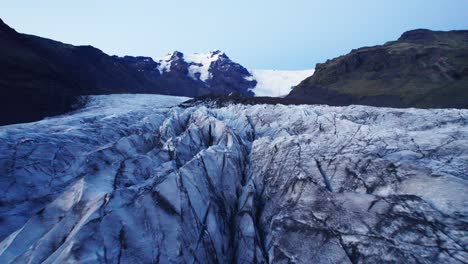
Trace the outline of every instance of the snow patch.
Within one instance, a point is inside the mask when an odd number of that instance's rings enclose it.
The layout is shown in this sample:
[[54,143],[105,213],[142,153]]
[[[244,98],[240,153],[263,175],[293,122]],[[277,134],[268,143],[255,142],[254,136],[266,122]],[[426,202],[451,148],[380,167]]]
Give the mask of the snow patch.
[[[205,82],[213,77],[209,70],[211,63],[216,61],[226,53],[219,51],[210,51],[212,52],[205,53],[183,54],[183,60],[189,64],[188,71],[188,76],[195,80],[200,80]],[[170,72],[174,54],[178,53],[176,51],[172,52],[174,53],[170,53],[157,61],[161,64],[157,67],[161,74],[168,72]]]
[[173,55],[173,53],[168,53],[167,55],[162,58],[158,60],[157,60],[160,64],[158,67],[159,72],[162,74],[166,72],[170,72],[171,65],[172,61],[171,59]]
[[188,69],[189,71],[188,75],[194,79],[198,81],[197,74],[200,74],[199,79],[204,82],[211,78],[212,76],[209,70],[211,63],[217,61],[220,56],[224,55],[224,52],[219,52],[213,51],[208,53],[196,53],[184,56],[185,61],[190,64]]

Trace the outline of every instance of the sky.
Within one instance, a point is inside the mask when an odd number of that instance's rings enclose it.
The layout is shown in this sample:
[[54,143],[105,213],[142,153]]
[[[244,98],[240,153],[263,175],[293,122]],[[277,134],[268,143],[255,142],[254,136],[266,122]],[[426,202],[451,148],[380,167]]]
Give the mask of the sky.
[[397,39],[404,31],[419,28],[443,30],[468,29],[468,0],[328,0],[324,1],[306,0],[170,0],[163,1],[157,0],[85,0],[75,1],[53,0],[0,0],[0,18],[17,31],[49,38],[76,45],[92,45],[111,55],[137,55],[158,58],[177,49],[185,53],[204,52],[218,49],[224,51],[232,59],[251,69],[269,69],[290,70],[314,68],[316,64],[347,53],[352,49],[367,46],[382,44],[388,41]]

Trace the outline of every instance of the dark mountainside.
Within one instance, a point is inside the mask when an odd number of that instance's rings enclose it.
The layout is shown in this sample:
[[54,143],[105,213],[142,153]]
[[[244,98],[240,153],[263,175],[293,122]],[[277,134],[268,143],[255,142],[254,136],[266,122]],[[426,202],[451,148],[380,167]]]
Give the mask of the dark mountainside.
[[[209,69],[213,77],[206,82],[187,77],[188,64],[182,60],[172,62],[170,72],[161,74],[157,68],[158,63],[147,57],[124,57],[110,56],[91,46],[75,46],[35,36],[18,33],[0,20],[0,113],[0,125],[33,121],[49,116],[60,114],[70,111],[79,101],[79,96],[93,94],[132,93],[151,93],[194,97],[214,92],[221,93],[237,92],[249,96],[253,95],[249,89],[255,87],[256,81],[247,81],[243,77],[248,71],[240,65],[231,61],[227,56],[223,55],[222,60],[214,62]],[[177,52],[173,54],[182,55]]]
[[134,70],[120,63],[116,63],[116,60],[97,49],[90,46],[82,46],[78,47],[47,39],[18,33],[0,21],[0,71],[1,115],[0,124],[34,121],[47,116],[65,113],[70,110],[77,99],[77,95],[114,93],[125,92],[147,92],[151,90],[161,92],[165,91],[156,85],[152,85]]
[[287,97],[305,99],[310,103],[319,103],[333,105],[339,105],[360,104],[376,106],[433,108],[468,108],[468,30],[442,32],[420,29],[406,32],[396,41],[389,42],[383,45],[352,50],[349,54],[332,59],[322,64],[317,64],[315,73],[295,87]]

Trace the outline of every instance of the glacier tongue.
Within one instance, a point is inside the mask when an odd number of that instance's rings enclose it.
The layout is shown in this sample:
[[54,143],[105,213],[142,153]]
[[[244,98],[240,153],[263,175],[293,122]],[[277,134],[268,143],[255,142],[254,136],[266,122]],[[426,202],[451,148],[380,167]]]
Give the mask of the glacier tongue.
[[71,262],[122,263],[365,263],[464,263],[468,257],[468,161],[468,110],[431,110],[378,108],[359,106],[340,107],[314,106],[232,105],[220,108],[208,108],[202,105],[186,108],[177,107],[187,98],[153,95],[111,95],[94,97],[88,107],[79,112],[33,123],[0,127],[0,202],[0,263],[67,263]]

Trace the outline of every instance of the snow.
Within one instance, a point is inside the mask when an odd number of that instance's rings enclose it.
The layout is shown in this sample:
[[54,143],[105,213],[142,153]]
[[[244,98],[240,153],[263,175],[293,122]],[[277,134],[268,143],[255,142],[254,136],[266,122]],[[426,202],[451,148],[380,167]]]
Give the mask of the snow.
[[253,91],[256,96],[271,96],[275,97],[284,96],[290,92],[292,87],[298,84],[303,80],[313,75],[315,69],[308,69],[306,70],[291,71],[283,70],[252,70],[250,71],[252,75],[246,78],[248,80],[256,80],[257,84]]
[[[200,74],[199,80],[205,82],[211,78],[212,76],[209,70],[211,63],[218,60],[225,53],[218,51],[212,51],[207,53],[203,53],[183,54],[183,60],[189,64],[188,71],[188,76],[195,80],[198,80],[197,74]],[[170,72],[173,54],[178,51],[174,51],[173,53],[169,53],[164,57],[156,60],[161,64],[158,68],[161,74],[166,72]]]
[[190,64],[189,69],[189,76],[197,81],[196,73],[200,73],[200,80],[204,82],[211,78],[211,74],[209,70],[211,63],[217,60],[225,53],[212,51],[208,53],[197,53],[186,55],[184,57],[185,61]]
[[170,68],[171,66],[172,60],[171,60],[173,53],[168,53],[167,55],[162,58],[157,60],[160,64],[158,67],[158,69],[160,72],[162,74],[166,72],[170,72]]

